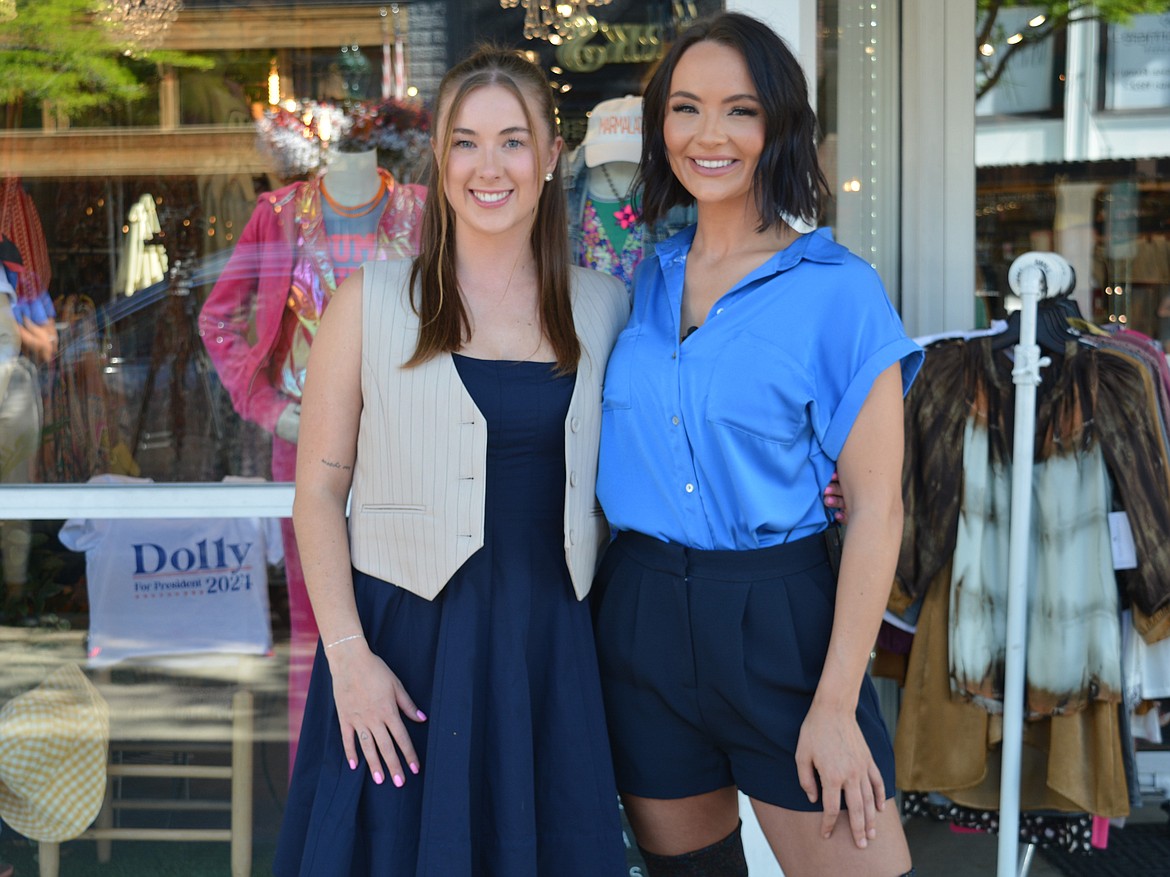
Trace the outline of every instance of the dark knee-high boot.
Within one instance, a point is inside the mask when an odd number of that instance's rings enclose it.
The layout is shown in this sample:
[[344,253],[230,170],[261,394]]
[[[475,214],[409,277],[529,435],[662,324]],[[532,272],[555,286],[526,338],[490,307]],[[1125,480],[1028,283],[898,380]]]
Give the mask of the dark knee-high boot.
[[724,839],[701,849],[675,856],[663,856],[648,852],[638,846],[646,865],[648,877],[748,877],[748,870],[741,839],[741,824]]

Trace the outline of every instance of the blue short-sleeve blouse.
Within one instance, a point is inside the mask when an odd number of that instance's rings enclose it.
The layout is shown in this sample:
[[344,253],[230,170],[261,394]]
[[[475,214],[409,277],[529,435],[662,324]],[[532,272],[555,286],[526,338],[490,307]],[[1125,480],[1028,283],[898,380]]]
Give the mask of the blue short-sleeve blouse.
[[681,342],[679,325],[685,265],[695,231],[692,227],[659,245],[654,258],[642,262],[636,279],[632,314],[609,359],[604,387],[600,471],[596,490],[610,525],[696,548],[743,550],[773,545],[818,532],[827,525],[822,496],[853,424],[877,375],[900,361],[905,393],[920,368],[924,352],[910,340],[874,269],[820,231],[803,235],[740,281],[716,302],[703,326]]

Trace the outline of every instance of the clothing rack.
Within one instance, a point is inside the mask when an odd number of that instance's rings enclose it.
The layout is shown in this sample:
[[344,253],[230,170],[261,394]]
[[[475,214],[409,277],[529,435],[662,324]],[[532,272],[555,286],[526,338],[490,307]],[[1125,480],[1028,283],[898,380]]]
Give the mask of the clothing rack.
[[1024,714],[1024,688],[1026,661],[1027,585],[1027,561],[1030,543],[1036,387],[1041,381],[1040,368],[1051,363],[1037,343],[1037,314],[1040,298],[1064,296],[1076,282],[1071,264],[1055,253],[1029,252],[1015,259],[1009,270],[1009,284],[1021,300],[1019,340],[1014,349],[1013,382],[1016,386],[1008,570],[1007,638],[1006,645],[997,877],[1016,877],[1026,873],[1033,851],[1029,844],[1021,871],[1019,861],[1020,778]]

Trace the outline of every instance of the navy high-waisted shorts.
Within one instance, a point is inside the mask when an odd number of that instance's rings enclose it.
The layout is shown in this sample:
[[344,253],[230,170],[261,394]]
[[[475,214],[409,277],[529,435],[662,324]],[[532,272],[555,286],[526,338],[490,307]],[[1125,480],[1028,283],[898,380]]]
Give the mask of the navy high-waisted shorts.
[[[714,551],[690,549],[636,533],[622,532],[606,552],[594,586],[596,633],[604,694],[619,791],[644,797],[673,799],[705,793],[734,784],[753,798],[791,810],[821,810],[821,803],[811,804],[800,786],[794,757],[799,734],[820,677],[833,621],[836,584],[821,534],[778,546],[748,551]],[[884,779],[887,796],[894,795],[893,750],[872,683],[865,676],[859,698],[858,721]]]

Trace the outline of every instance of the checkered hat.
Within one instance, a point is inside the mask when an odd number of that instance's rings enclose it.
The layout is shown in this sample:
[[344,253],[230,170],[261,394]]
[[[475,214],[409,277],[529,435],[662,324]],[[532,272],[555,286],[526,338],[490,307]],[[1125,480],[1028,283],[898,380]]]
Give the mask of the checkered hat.
[[0,820],[28,838],[43,842],[60,842],[79,836],[99,813],[105,790],[109,732],[108,705],[76,664],[66,664],[49,675],[39,686],[8,701],[0,710]]

